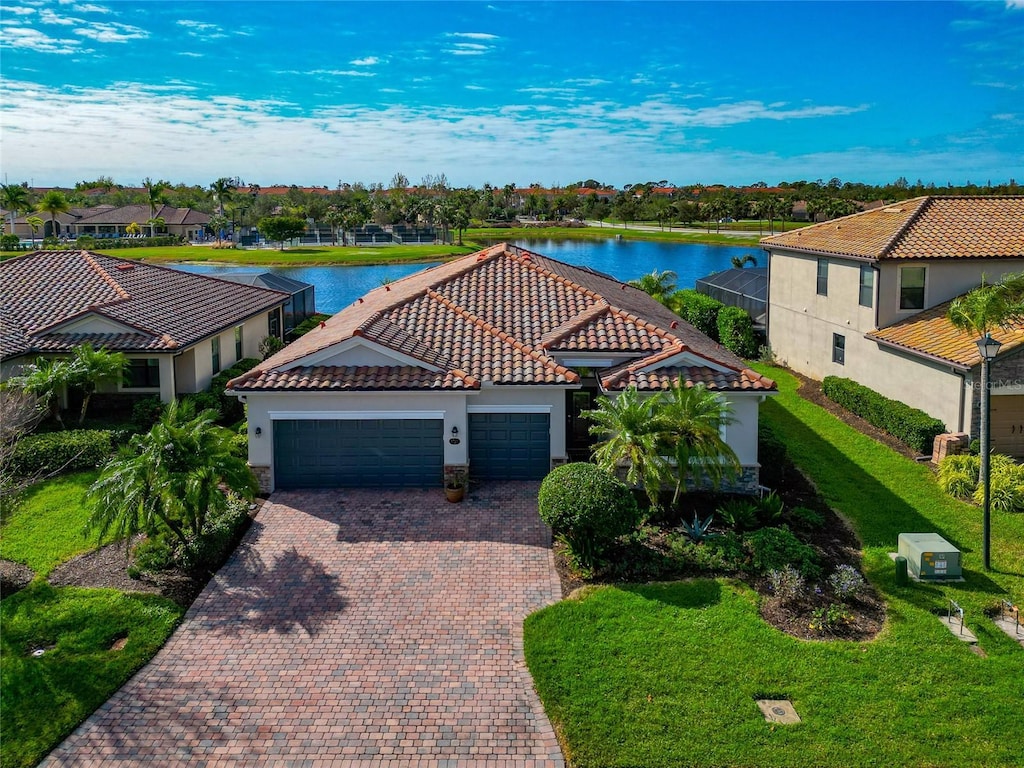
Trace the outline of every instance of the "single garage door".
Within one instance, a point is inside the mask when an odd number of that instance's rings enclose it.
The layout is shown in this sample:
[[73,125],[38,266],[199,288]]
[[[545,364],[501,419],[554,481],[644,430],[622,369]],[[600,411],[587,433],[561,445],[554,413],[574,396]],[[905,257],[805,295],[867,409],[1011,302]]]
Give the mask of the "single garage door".
[[470,474],[473,479],[541,479],[550,471],[550,419],[548,413],[469,413],[469,444]]
[[443,422],[439,420],[395,419],[369,419],[365,420],[283,420],[274,422],[275,486],[280,489],[342,487],[432,487],[441,485],[443,462]]
[[991,436],[994,451],[1017,458],[1024,458],[1024,395],[993,395],[990,399],[991,425]]

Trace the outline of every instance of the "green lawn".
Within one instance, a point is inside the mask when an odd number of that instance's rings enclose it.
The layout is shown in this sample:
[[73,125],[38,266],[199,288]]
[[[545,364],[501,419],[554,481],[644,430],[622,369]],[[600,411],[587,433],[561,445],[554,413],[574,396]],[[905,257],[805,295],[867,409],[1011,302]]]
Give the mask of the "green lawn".
[[95,547],[95,535],[86,537],[84,530],[90,513],[82,502],[89,487],[98,475],[98,471],[86,471],[57,477],[35,485],[27,491],[23,502],[0,528],[0,557],[26,564],[36,572],[37,576],[47,576],[54,567]]
[[[170,635],[184,611],[168,599],[147,595],[129,595],[112,590],[57,588],[39,582],[0,602],[0,654],[0,689],[2,693],[3,737],[0,741],[0,768],[27,768],[36,764],[155,654]],[[120,638],[128,638],[121,651],[110,647]],[[38,648],[46,649],[41,657],[31,655]]]
[[[851,521],[865,545],[865,572],[887,601],[889,615],[882,634],[870,643],[798,641],[774,629],[759,618],[756,593],[732,580],[700,580],[661,585],[595,588],[580,600],[563,601],[526,619],[524,649],[536,686],[573,766],[915,766],[1020,766],[1020,724],[1024,715],[1024,651],[981,614],[1007,595],[1019,604],[1024,596],[1024,516],[996,515],[993,524],[993,574],[980,573],[979,510],[940,494],[928,469],[883,447],[796,395],[796,379],[781,369],[757,367],[780,383],[780,394],[764,405],[761,416],[781,433],[792,455],[832,505]],[[898,532],[937,531],[964,549],[965,584],[895,586],[889,551],[895,550]],[[963,605],[984,658],[953,637],[935,618],[950,595]],[[804,721],[797,726],[772,726],[763,720],[754,698],[791,698]]]

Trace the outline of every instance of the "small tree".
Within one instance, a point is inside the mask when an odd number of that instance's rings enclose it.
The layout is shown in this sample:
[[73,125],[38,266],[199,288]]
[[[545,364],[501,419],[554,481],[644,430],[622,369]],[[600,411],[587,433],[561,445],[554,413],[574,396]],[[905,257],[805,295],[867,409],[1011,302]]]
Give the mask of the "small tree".
[[306,222],[303,218],[288,216],[276,216],[261,219],[258,224],[259,231],[271,242],[280,242],[280,251],[283,251],[286,241],[302,235],[306,229]]
[[49,190],[35,207],[37,211],[49,213],[51,221],[51,237],[57,237],[59,233],[56,218],[58,214],[67,212],[70,208],[70,204],[63,192],[56,190]]
[[70,383],[72,375],[69,363],[65,360],[38,358],[22,375],[11,379],[8,385],[20,388],[26,392],[39,398],[45,410],[62,428],[65,426],[61,415],[60,399],[66,386]]
[[128,363],[124,354],[111,352],[104,349],[95,350],[90,344],[84,344],[75,348],[74,355],[70,364],[70,383],[81,389],[84,394],[79,419],[79,425],[84,422],[91,397],[103,382],[120,380]]
[[37,232],[45,225],[41,217],[33,215],[26,218],[26,222],[31,229],[32,233],[32,243],[34,249],[35,243]]

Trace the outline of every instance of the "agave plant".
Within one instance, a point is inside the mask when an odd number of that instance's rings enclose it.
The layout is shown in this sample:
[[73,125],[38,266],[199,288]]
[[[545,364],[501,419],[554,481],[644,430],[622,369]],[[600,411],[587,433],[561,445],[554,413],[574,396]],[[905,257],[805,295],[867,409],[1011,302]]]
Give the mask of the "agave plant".
[[713,534],[710,530],[714,518],[713,514],[708,515],[702,522],[695,512],[692,524],[685,521],[681,522],[681,527],[684,533],[689,539],[695,543],[699,543],[705,540],[718,536],[717,532]]

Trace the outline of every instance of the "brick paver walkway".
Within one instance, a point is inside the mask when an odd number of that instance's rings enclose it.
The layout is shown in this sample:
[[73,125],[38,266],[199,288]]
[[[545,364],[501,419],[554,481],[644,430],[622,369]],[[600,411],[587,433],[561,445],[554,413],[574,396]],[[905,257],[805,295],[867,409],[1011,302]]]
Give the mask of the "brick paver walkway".
[[559,586],[549,546],[550,535],[536,514],[536,483],[507,483],[475,489],[462,504],[447,504],[441,491],[318,491],[278,493],[261,511],[238,551],[192,606],[185,621],[158,655],[49,756],[44,766],[392,766],[404,768],[562,767],[557,740],[534,692],[522,653],[522,618],[559,597]]

